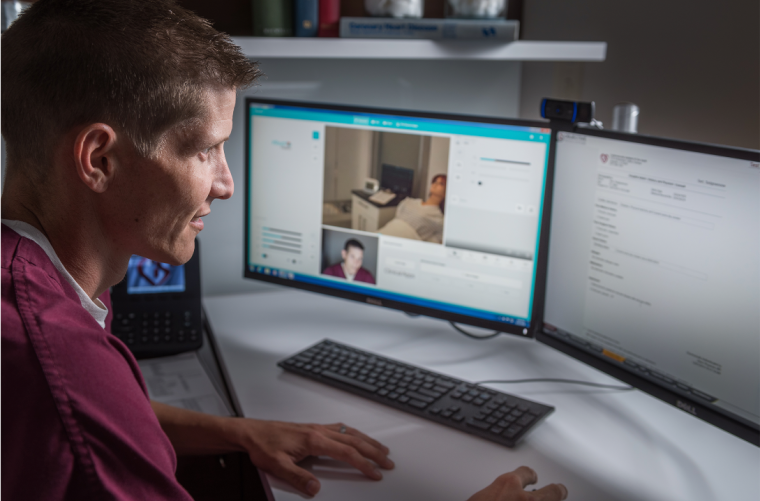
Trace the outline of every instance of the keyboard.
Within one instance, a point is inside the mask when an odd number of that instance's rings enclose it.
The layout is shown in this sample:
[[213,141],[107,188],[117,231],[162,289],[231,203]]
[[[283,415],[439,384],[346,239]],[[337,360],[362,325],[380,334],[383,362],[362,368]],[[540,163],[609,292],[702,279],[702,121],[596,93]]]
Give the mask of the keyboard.
[[278,363],[283,369],[435,422],[512,448],[550,414],[554,411],[552,407],[457,379],[329,340],[324,340]]

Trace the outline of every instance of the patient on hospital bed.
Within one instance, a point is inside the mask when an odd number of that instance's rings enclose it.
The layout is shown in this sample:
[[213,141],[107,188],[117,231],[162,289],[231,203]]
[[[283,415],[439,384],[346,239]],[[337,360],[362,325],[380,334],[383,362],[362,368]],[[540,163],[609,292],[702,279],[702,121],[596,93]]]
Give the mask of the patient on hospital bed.
[[446,175],[440,174],[433,178],[430,189],[429,197],[425,201],[413,198],[406,198],[398,205],[395,217],[378,231],[385,235],[437,243],[442,243],[443,231],[444,210],[446,187]]

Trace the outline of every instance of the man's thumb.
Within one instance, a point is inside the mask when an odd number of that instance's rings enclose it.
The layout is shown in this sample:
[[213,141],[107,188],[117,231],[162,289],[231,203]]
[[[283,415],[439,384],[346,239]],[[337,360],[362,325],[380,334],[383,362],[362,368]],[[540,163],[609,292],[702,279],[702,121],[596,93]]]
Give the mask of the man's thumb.
[[319,492],[321,485],[314,475],[294,464],[290,458],[287,458],[278,462],[276,469],[272,473],[302,492],[310,496],[314,496]]

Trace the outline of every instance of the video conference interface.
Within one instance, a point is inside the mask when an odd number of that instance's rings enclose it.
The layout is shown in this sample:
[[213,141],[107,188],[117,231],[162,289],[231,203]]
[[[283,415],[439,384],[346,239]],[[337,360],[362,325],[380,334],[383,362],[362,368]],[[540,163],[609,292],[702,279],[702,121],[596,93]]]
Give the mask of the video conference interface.
[[530,326],[543,196],[551,132],[543,128],[386,115],[257,103],[249,106],[248,222],[248,271],[340,289],[524,327]]
[[555,186],[553,202],[549,252],[544,333],[558,337],[671,390],[758,427],[760,420],[760,317],[757,312],[760,299],[760,164],[754,162],[560,131],[557,137]]

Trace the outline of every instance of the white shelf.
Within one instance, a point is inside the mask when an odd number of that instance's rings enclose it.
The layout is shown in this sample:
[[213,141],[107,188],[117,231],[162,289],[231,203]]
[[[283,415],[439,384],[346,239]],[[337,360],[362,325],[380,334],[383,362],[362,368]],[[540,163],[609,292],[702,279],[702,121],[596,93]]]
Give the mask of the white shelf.
[[522,41],[508,42],[405,40],[318,38],[279,38],[257,37],[235,37],[234,42],[240,46],[248,57],[264,59],[268,58],[349,59],[449,60],[514,61],[561,61],[600,62],[605,60],[607,46],[606,42],[562,42]]

